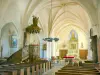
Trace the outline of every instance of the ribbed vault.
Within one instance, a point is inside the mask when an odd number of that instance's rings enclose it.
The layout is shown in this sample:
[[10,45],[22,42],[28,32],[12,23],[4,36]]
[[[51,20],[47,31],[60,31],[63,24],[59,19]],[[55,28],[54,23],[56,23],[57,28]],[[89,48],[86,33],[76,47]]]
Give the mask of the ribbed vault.
[[42,0],[44,1],[39,1],[41,2],[37,3],[36,8],[35,8],[33,13],[32,13],[28,22],[29,23],[31,23],[32,17],[31,19],[32,15],[35,15],[39,17],[39,25],[42,29],[44,36],[45,37],[52,36],[52,32],[53,34],[54,37],[55,35],[55,34],[62,30],[63,30],[63,27],[66,31],[66,26],[69,25],[76,25],[76,27],[80,28],[84,31],[87,33],[85,34],[87,34],[91,26],[91,24],[90,19],[88,14],[77,1],[69,0],[51,0],[53,1],[49,0]]

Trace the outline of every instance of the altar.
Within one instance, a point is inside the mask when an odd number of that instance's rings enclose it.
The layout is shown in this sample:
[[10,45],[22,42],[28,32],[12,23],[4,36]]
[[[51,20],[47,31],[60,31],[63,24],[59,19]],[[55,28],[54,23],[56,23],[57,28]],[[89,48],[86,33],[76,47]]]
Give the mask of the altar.
[[71,66],[73,62],[74,56],[66,56],[62,57],[65,58],[65,62],[69,62],[69,63]]
[[70,59],[74,58],[74,56],[65,56],[62,58]]
[[70,32],[70,36],[69,43],[68,52],[67,56],[74,56],[75,58],[79,58],[79,54],[78,45],[78,37],[77,33],[73,30]]

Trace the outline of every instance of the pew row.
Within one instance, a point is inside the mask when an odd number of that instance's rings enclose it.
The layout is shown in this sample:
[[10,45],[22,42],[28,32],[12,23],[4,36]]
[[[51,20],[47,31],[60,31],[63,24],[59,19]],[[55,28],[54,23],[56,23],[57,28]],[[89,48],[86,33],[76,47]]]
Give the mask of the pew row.
[[39,64],[40,63],[36,64],[16,64],[10,65],[12,64],[8,65],[0,65],[0,75],[42,75],[42,74],[50,69],[51,69],[51,62],[47,62],[43,63]]
[[59,70],[57,71],[59,72],[55,72],[55,75],[100,75],[100,73],[94,66],[93,64],[93,66],[89,65],[83,66],[71,66],[67,65],[65,66]]

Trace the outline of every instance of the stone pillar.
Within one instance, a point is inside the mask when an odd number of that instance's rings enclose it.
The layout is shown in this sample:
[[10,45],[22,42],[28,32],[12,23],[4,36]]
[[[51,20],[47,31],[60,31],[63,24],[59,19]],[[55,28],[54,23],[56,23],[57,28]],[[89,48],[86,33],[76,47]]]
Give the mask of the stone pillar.
[[54,40],[53,42],[53,56],[55,56],[56,58],[57,54],[55,53],[57,53],[57,41],[55,42]]
[[54,56],[54,47],[53,49],[54,45],[53,42],[54,41],[50,42],[50,47],[51,53],[51,57]]
[[52,41],[52,45],[51,48],[52,48],[51,51],[52,51],[51,54],[53,55],[50,55],[55,57],[55,51],[56,53],[55,48],[55,41]]
[[59,52],[58,47],[58,42],[55,42],[55,56],[58,56]]
[[51,59],[51,42],[47,42],[47,52],[46,50],[47,54],[46,52],[47,56],[46,54],[48,60]]

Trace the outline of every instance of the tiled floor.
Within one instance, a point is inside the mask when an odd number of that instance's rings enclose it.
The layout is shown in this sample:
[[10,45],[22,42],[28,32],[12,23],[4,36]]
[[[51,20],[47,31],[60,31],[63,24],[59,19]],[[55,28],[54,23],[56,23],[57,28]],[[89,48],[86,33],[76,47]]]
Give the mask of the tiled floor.
[[60,62],[62,63],[55,63],[53,68],[50,70],[44,73],[43,75],[55,75],[55,71],[56,72],[65,65],[65,62],[63,61]]

